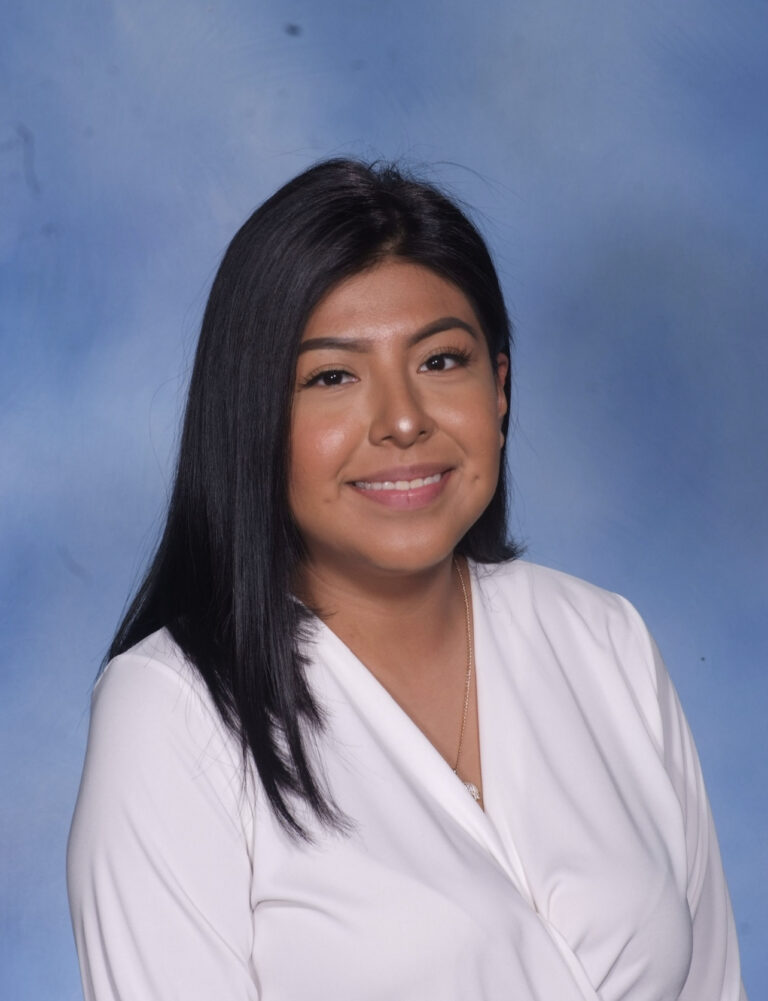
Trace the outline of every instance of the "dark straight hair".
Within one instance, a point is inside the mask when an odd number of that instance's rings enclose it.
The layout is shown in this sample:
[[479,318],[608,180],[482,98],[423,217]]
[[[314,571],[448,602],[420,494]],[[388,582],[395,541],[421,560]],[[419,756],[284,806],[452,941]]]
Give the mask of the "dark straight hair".
[[[311,311],[334,285],[388,257],[419,263],[456,285],[469,300],[480,320],[492,360],[510,352],[510,325],[495,269],[481,235],[461,210],[438,189],[393,167],[337,158],[317,164],[288,183],[256,210],[234,237],[216,274],[204,315],[190,385],[173,488],[164,532],[148,571],[113,640],[107,660],[123,652],[154,631],[165,626],[205,682],[219,713],[253,763],[276,817],[292,835],[309,836],[295,808],[303,802],[321,823],[340,828],[346,821],[326,791],[308,752],[307,738],[324,724],[322,709],[313,698],[305,674],[303,647],[311,632],[312,613],[293,598],[292,589],[303,558],[303,545],[287,503],[290,416],[298,346]],[[517,549],[507,536],[505,459],[502,447],[499,482],[489,506],[458,544],[457,552],[476,561],[493,563],[515,558]]]

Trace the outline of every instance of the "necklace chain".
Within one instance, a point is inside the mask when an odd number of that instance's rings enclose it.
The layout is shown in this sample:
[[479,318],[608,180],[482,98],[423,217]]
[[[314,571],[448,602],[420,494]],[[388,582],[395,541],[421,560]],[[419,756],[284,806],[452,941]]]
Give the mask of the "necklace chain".
[[[473,663],[473,639],[469,599],[464,579],[458,560],[454,556],[454,563],[460,583],[464,605],[467,646],[467,661],[463,710],[456,759],[453,771],[458,777],[458,770],[466,727],[471,687]],[[464,782],[466,787],[475,800],[479,802],[480,794],[476,784],[469,782]]]

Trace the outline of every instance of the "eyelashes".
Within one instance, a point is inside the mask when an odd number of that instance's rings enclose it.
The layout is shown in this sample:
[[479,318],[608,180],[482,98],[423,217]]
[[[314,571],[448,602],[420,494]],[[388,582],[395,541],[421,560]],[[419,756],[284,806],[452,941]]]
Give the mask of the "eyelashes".
[[328,368],[310,374],[300,384],[302,388],[318,385],[329,388],[344,384],[345,378],[353,379],[355,377],[345,370],[336,368]]
[[[462,367],[466,366],[470,359],[470,352],[462,348],[448,348],[435,352],[426,359],[424,363],[420,366],[420,369],[426,368],[427,371],[445,371],[450,370],[456,367]],[[450,365],[446,366],[446,361],[450,361]]]
[[[469,363],[472,352],[464,348],[451,347],[435,351],[426,358],[420,365],[418,371],[437,373],[450,371],[456,368],[464,367]],[[315,386],[323,388],[334,388],[355,380],[356,376],[342,368],[328,366],[311,372],[300,382],[300,388],[309,388]]]

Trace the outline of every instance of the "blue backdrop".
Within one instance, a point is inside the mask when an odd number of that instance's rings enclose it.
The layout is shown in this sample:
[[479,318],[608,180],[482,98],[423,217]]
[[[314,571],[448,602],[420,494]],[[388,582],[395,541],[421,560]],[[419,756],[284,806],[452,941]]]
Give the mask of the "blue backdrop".
[[768,281],[768,20],[764,1],[487,0],[475,6],[455,0],[167,0],[37,0],[3,6],[0,46],[0,339],[0,595],[2,818],[0,996],[17,999],[78,999],[80,991],[65,896],[63,853],[86,739],[89,688],[121,610],[155,538],[166,499],[177,427],[201,309],[220,254],[243,218],[278,185],[319,157],[336,154],[405,158],[470,204],[496,255],[516,327],[513,527],[533,557],[626,594],[643,612],[665,655],[700,747],[735,907],[747,986],[756,1000],[768,981],[768,793],[766,639],[768,611],[768,416]]

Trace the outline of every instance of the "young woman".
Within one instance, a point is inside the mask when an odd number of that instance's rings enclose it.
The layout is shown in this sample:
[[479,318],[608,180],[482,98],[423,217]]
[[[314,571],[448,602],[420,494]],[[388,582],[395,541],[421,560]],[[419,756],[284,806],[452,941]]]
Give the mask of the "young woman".
[[524,563],[506,534],[504,452],[509,396],[509,323],[495,271],[481,237],[460,210],[437,190],[388,168],[335,159],[295,178],[258,209],[234,238],[215,279],[202,325],[167,525],[152,566],[119,631],[95,691],[86,763],[69,844],[68,880],[86,998],[101,1001],[279,1001],[305,998],[524,1001],[736,1001],[743,996],[733,918],[695,749],[668,675],[640,618],[625,600],[568,576]]

